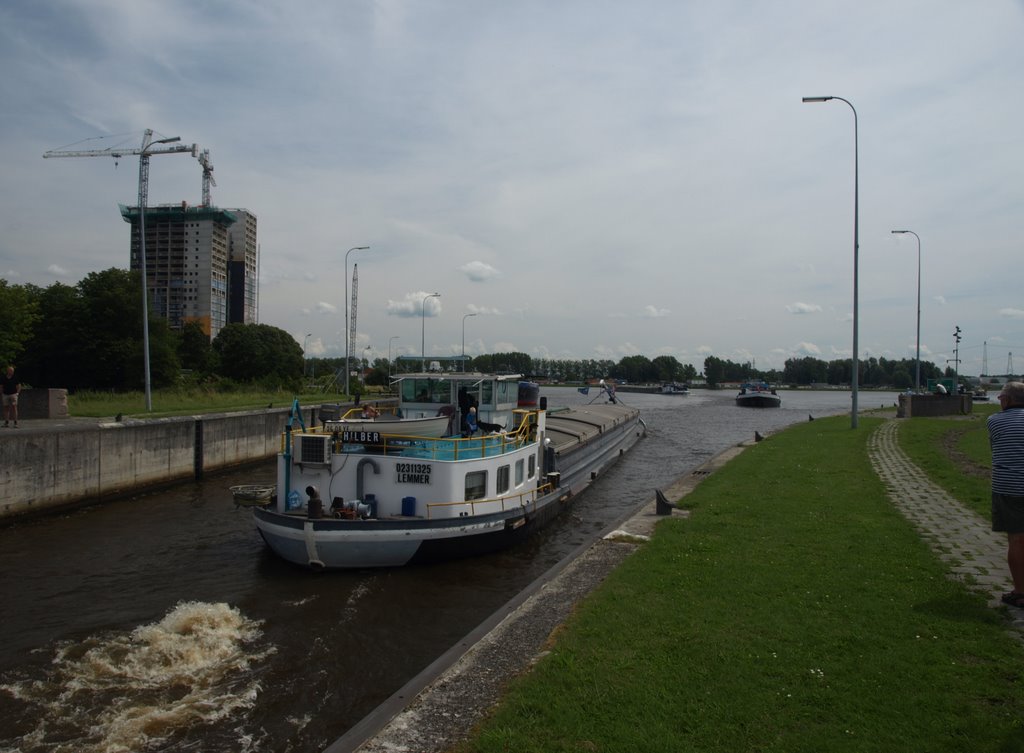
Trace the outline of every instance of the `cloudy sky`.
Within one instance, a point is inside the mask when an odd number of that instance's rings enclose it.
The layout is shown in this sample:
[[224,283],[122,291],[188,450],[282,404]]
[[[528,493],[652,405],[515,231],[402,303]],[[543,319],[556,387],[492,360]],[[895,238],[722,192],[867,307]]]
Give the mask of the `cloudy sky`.
[[[859,157],[859,337],[861,357],[913,358],[916,344],[917,240],[892,229],[912,229],[922,238],[921,357],[943,365],[953,357],[954,327],[962,328],[961,373],[1002,373],[1015,350],[1017,372],[1024,363],[1024,293],[1021,226],[1024,210],[1024,1],[902,0],[741,2],[558,0],[348,0],[341,2],[266,0],[6,0],[0,7],[0,276],[12,283],[74,284],[91,271],[128,266],[128,231],[116,204],[136,202],[138,158],[41,159],[50,148],[138,147],[144,128],[209,149],[215,168],[214,204],[249,209],[259,217],[262,322],[288,330],[314,354],[343,353],[345,256],[359,269],[358,354],[461,353],[473,353],[518,350],[539,357],[583,359],[670,355],[701,368],[706,354],[778,369],[789,357],[849,358],[853,332],[854,112],[844,101],[802,104],[802,96],[841,96],[857,108]],[[201,202],[201,168],[190,155],[166,155],[152,158],[149,203]]]

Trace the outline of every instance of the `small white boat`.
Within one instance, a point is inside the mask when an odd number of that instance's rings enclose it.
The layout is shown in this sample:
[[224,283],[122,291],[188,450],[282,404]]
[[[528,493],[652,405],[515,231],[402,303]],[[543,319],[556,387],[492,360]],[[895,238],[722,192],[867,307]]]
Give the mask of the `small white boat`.
[[667,382],[662,384],[660,392],[661,394],[682,395],[689,395],[689,388],[686,384],[675,382]]
[[256,506],[269,504],[276,488],[274,485],[257,485],[238,485],[230,487],[235,504],[239,506]]
[[735,399],[737,405],[747,407],[779,407],[781,403],[781,398],[771,386],[765,382],[747,383],[741,386],[740,391]]
[[[537,408],[519,408],[519,375],[450,374],[426,373],[403,375],[398,381],[401,432],[407,432],[416,418],[452,413],[460,430],[447,436],[380,431],[391,422],[375,422],[336,431],[329,420],[324,426],[305,428],[296,400],[277,460],[277,488],[270,505],[252,507],[256,527],[270,549],[287,561],[313,569],[388,567],[473,556],[507,547],[553,518],[645,432],[638,410],[619,404],[588,405],[549,413],[543,398]],[[460,407],[479,417],[472,430],[463,425]]]
[[441,437],[454,432],[453,422],[453,414],[443,413],[439,415],[412,418],[402,417],[392,413],[380,413],[376,416],[368,415],[364,409],[354,408],[338,419],[324,421],[324,428],[330,432],[355,433],[376,432],[384,436],[412,436]]

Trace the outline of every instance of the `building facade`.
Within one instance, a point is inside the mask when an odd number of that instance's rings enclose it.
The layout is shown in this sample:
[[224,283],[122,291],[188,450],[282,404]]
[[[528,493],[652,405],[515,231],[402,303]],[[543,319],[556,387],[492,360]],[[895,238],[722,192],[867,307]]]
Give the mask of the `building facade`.
[[[212,340],[228,322],[248,323],[257,321],[258,297],[258,267],[256,233],[256,217],[250,211],[196,206],[182,204],[147,207],[145,213],[145,244],[148,302],[152,313],[166,320],[171,328],[180,330],[187,322],[199,322],[204,331]],[[140,225],[138,208],[121,205],[122,218],[131,225],[130,270],[140,270]]]

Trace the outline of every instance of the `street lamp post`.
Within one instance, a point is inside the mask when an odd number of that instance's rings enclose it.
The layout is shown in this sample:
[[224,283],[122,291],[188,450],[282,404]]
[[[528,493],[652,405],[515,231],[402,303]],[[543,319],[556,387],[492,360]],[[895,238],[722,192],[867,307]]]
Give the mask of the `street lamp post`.
[[305,380],[307,369],[307,358],[306,354],[307,350],[307,343],[310,336],[311,338],[311,333],[306,333],[303,343],[303,375]]
[[916,232],[909,230],[891,230],[893,234],[913,234],[917,240],[918,260],[917,289],[917,315],[916,348],[915,387],[915,392],[920,392],[920,333],[921,311],[921,242],[920,238]]
[[853,332],[852,375],[851,385],[852,389],[852,399],[851,428],[856,429],[858,425],[858,394],[859,372],[858,339],[858,321],[859,317],[858,300],[859,227],[859,185],[858,162],[858,122],[857,113],[852,103],[842,97],[832,96],[802,97],[804,103],[824,102],[835,99],[846,103],[853,113],[854,121],[854,228],[853,239],[854,253],[853,276]]
[[468,313],[463,316],[462,325],[462,359],[461,363],[462,371],[465,372],[465,322],[466,318],[479,315],[477,311],[476,313]]
[[372,346],[367,345],[364,349],[364,354],[363,359],[364,363],[361,370],[363,375],[363,383],[365,388],[366,380],[366,371],[371,367]]
[[393,340],[399,339],[399,336],[393,336],[389,338],[388,353],[388,373],[389,381],[390,383],[391,371],[392,360],[391,353],[391,344]]
[[152,153],[151,146],[179,142],[181,137],[174,137],[157,140],[152,140],[152,131],[147,129],[144,134],[140,152],[138,201],[139,209],[139,261],[142,286],[144,378],[146,412],[152,412],[151,376],[149,332],[148,280],[145,235],[145,215],[148,191],[149,158]]
[[425,304],[428,299],[432,297],[440,297],[440,293],[435,292],[427,295],[424,298],[421,307],[421,370],[425,372],[426,371],[425,358]]
[[346,252],[345,259],[345,278],[344,282],[345,296],[345,301],[344,305],[345,311],[345,390],[346,398],[349,394],[350,353],[349,332],[349,318],[347,262],[349,254],[353,251],[358,250],[369,250],[370,246],[352,247]]

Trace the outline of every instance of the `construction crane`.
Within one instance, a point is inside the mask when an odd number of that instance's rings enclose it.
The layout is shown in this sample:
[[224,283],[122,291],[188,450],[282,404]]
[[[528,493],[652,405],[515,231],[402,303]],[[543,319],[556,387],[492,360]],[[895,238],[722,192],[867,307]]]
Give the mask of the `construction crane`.
[[213,166],[208,149],[204,149],[199,154],[197,158],[203,169],[202,188],[202,207],[206,208],[211,205],[211,196],[210,187],[217,185],[213,177]]
[[[145,399],[147,411],[152,411],[148,314],[149,314],[145,241],[145,210],[147,205],[149,176],[149,159],[151,155],[164,154],[189,153],[194,157],[198,157],[198,147],[194,143],[190,145],[180,144],[180,137],[165,138],[154,140],[152,129],[145,129],[139,149],[123,149],[116,147],[99,150],[51,150],[44,153],[43,158],[70,157],[111,157],[116,160],[126,155],[139,155],[139,173],[138,196],[139,220],[139,256],[141,277],[143,312],[143,341],[145,381]],[[154,147],[165,144],[172,145],[159,148]]]

